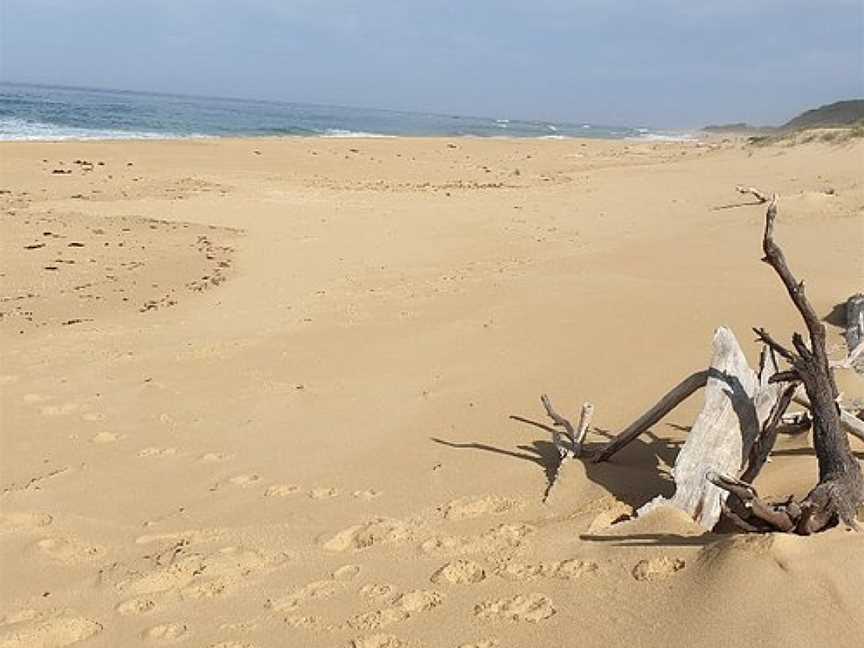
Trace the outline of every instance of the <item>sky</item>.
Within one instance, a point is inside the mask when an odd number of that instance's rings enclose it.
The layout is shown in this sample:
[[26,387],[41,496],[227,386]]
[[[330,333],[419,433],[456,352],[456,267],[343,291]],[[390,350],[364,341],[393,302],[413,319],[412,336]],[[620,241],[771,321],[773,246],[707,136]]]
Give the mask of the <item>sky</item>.
[[864,2],[857,0],[453,0],[0,0],[0,80],[396,109],[502,118],[523,118],[669,128],[742,121],[757,124],[780,124],[802,110],[841,99],[864,96]]

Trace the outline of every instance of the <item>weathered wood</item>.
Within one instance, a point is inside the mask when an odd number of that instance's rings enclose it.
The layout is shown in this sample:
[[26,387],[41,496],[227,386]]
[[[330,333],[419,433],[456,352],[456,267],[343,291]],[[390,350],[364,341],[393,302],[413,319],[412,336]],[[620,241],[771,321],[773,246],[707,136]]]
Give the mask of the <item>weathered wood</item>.
[[[554,425],[553,440],[559,455],[558,463],[554,468],[543,498],[544,503],[548,500],[559,479],[564,466],[570,459],[581,456],[584,441],[592,419],[594,407],[590,402],[583,403],[580,415],[579,425],[575,430],[571,422],[556,412],[548,395],[542,394],[541,401],[547,414],[552,420]],[[564,442],[561,434],[557,431],[557,427],[564,427],[569,444]]]
[[[858,418],[854,415],[840,408],[840,426],[845,432],[854,436],[864,441],[864,421]],[[811,403],[808,398],[803,394],[796,393],[793,399],[794,402],[812,411]]]
[[592,459],[595,463],[606,461],[623,448],[653,426],[696,391],[706,385],[708,377],[708,370],[703,370],[690,375],[665,394],[660,400],[614,438],[593,454]]
[[859,293],[850,297],[847,301],[845,309],[846,319],[846,325],[845,338],[850,355],[857,348],[864,343],[864,294]]
[[808,398],[813,421],[813,440],[818,462],[819,479],[816,485],[800,503],[792,501],[763,510],[754,506],[759,501],[754,490],[751,496],[745,488],[753,488],[742,482],[736,483],[723,472],[711,473],[709,481],[732,494],[748,507],[756,518],[782,531],[793,531],[805,535],[820,531],[840,521],[857,530],[856,512],[864,503],[864,481],[859,464],[852,453],[847,435],[841,428],[841,410],[838,404],[839,395],[827,354],[825,328],[806,296],[803,282],[797,281],[788,266],[783,251],[772,238],[777,212],[777,197],[773,196],[767,210],[763,240],[764,261],[772,267],[785,287],[790,298],[804,321],[810,340],[809,348],[800,334],[793,334],[792,341],[795,351],[790,351],[774,340],[764,330],[756,329],[757,335],[780,355],[787,360],[802,382]]
[[783,417],[791,402],[794,394],[798,387],[798,384],[789,384],[783,391],[775,403],[773,410],[763,426],[760,434],[751,447],[749,459],[746,468],[739,479],[745,482],[752,482],[759,474],[776,442],[777,435],[783,422]]
[[766,203],[769,199],[767,195],[757,189],[753,187],[747,187],[740,185],[736,186],[736,192],[743,194],[748,194],[752,195],[761,203]]
[[573,448],[574,456],[581,456],[585,438],[591,423],[593,416],[594,408],[593,404],[589,402],[585,402],[582,406],[579,423],[574,441]]
[[[706,475],[707,480],[719,488],[737,497],[743,505],[745,509],[751,511],[757,520],[745,520],[734,514],[733,518],[745,531],[754,531],[777,530],[787,532],[795,529],[795,521],[791,512],[785,507],[768,504],[761,499],[753,486],[743,481],[710,470]],[[768,527],[757,523],[761,522],[767,523]]]
[[[553,433],[553,442],[562,460],[566,457],[571,448],[573,448],[575,434],[573,426],[569,420],[559,415],[554,409],[547,394],[541,394],[541,401],[548,416],[551,418],[556,429]],[[557,430],[558,427],[563,427],[569,442],[569,446],[562,441],[561,435]]]
[[848,350],[847,357],[839,362],[832,363],[832,366],[847,369],[851,368],[860,374],[864,374],[864,294],[859,293],[850,297],[847,301],[845,306],[846,328],[844,335]]
[[684,511],[706,529],[712,529],[719,520],[727,492],[705,478],[709,470],[723,475],[740,473],[765,420],[772,411],[782,388],[769,379],[777,367],[765,363],[759,376],[750,368],[737,340],[730,329],[722,327],[715,332],[713,343],[713,354],[705,388],[705,403],[676,459],[672,472],[677,490],[670,500],[659,496],[640,510],[640,515],[660,505],[671,505]]

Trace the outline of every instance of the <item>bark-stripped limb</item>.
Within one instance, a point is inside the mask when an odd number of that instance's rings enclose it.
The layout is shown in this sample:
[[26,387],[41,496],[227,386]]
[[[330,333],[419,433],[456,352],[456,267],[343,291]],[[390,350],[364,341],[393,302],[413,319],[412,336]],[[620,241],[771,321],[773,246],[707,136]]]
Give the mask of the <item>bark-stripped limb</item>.
[[593,462],[598,463],[608,460],[616,453],[654,425],[697,390],[703,388],[707,384],[708,374],[707,369],[690,375],[674,387],[648,410],[593,455]]
[[569,459],[581,456],[583,444],[593,416],[594,406],[589,402],[583,403],[578,428],[574,429],[571,422],[557,413],[553,407],[547,394],[542,394],[541,401],[547,414],[552,420],[555,427],[564,427],[569,444],[565,444],[560,433],[555,430],[553,440],[559,455],[559,460],[555,467],[543,498],[543,502],[547,501],[559,479],[563,466]]
[[761,203],[766,203],[769,199],[767,195],[757,189],[753,187],[747,187],[740,185],[736,186],[736,191],[741,194],[747,194],[752,195]]
[[[746,510],[752,513],[756,519],[765,523],[775,530],[789,532],[795,530],[797,518],[788,510],[788,506],[777,506],[766,503],[761,499],[753,486],[745,482],[710,470],[706,475],[706,479],[718,487],[727,491],[738,499]],[[758,528],[752,521],[736,519],[737,515],[731,519],[736,522],[744,522],[743,528],[748,531]],[[791,503],[794,513],[797,506]]]

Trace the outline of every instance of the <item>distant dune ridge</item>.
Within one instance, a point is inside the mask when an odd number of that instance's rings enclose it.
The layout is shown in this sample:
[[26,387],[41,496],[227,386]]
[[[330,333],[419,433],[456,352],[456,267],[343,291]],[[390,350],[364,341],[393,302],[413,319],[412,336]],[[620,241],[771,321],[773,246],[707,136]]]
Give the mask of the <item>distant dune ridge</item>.
[[703,128],[704,131],[714,133],[750,133],[765,132],[786,133],[803,129],[854,126],[864,121],[864,99],[853,99],[839,101],[808,110],[800,114],[779,126],[754,126],[744,122],[716,125],[709,125]]

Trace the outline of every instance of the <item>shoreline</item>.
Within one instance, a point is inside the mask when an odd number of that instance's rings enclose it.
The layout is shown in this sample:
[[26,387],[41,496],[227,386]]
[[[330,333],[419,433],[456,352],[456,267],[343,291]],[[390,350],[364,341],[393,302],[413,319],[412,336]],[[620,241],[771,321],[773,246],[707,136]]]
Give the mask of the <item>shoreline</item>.
[[[462,140],[547,141],[611,141],[650,142],[696,142],[718,137],[718,135],[696,131],[686,131],[678,135],[659,133],[648,133],[636,136],[604,137],[553,135],[532,136],[484,135],[468,134],[446,135],[396,135],[373,133],[319,134],[273,135],[182,135],[166,136],[159,134],[137,137],[72,137],[33,139],[0,139],[0,144],[13,143],[50,143],[69,142],[76,143],[93,142],[97,143],[120,142],[148,142],[196,141],[277,140],[314,140],[321,139],[368,140],[385,139],[408,140],[434,140],[447,139]],[[724,137],[741,138],[744,135],[724,134]]]

